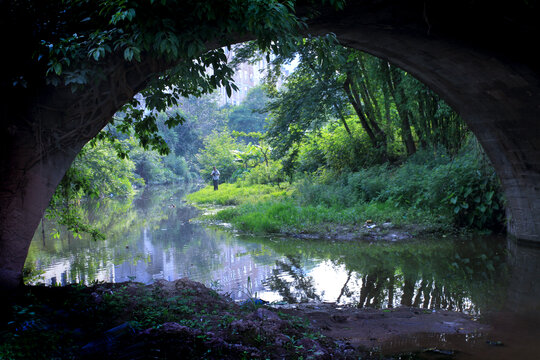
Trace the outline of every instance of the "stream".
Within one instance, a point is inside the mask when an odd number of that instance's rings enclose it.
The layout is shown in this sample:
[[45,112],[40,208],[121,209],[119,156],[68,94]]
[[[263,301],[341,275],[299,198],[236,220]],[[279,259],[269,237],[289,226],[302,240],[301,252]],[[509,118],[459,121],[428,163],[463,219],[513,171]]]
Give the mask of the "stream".
[[[445,340],[448,348],[456,349],[451,355],[426,353],[419,358],[494,359],[535,359],[539,357],[540,315],[540,247],[520,245],[501,236],[434,237],[395,242],[306,240],[273,236],[260,237],[238,233],[226,226],[212,226],[201,224],[195,219],[200,211],[185,204],[184,195],[187,190],[158,187],[144,189],[132,201],[112,199],[98,207],[88,204],[81,214],[106,235],[106,239],[95,241],[85,236],[77,238],[47,219],[37,230],[31,245],[26,265],[33,270],[32,284],[61,285],[79,283],[135,281],[149,283],[159,279],[172,280],[185,277],[202,283],[238,301],[255,298],[276,304],[313,303],[332,303],[363,308],[389,309],[402,306],[423,308],[430,311],[447,310],[465,313],[491,326],[493,331],[480,337],[460,337],[457,341],[450,333]],[[415,338],[415,345],[397,346],[392,350],[401,351],[429,346],[429,333]]]

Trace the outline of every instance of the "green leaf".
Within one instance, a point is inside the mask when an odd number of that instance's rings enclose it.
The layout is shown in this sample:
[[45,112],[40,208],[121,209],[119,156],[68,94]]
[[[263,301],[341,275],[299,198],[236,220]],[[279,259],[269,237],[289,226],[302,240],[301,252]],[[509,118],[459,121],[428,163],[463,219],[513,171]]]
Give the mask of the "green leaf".
[[124,58],[129,61],[131,61],[133,58],[133,54],[134,56],[133,50],[130,48],[126,48],[124,51]]
[[53,68],[54,72],[58,75],[61,75],[62,73],[62,65],[59,63],[55,63],[53,66]]

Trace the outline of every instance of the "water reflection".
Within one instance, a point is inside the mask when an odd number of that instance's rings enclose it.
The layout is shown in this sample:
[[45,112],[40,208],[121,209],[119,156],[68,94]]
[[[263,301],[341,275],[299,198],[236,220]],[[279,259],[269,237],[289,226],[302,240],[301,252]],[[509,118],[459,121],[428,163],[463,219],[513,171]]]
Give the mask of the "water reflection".
[[312,276],[307,275],[306,270],[302,265],[300,256],[291,255],[287,255],[284,260],[276,260],[277,267],[272,271],[272,275],[265,283],[272,291],[277,291],[284,301],[291,303],[301,303],[311,301],[320,301],[320,297],[317,293],[315,286],[314,281]]
[[[509,279],[515,288],[520,283],[508,269],[505,240],[499,238],[427,239],[396,243],[340,242],[243,236],[215,228],[205,227],[191,220],[198,214],[197,210],[183,203],[184,190],[148,189],[132,201],[112,201],[97,208],[88,205],[84,216],[107,234],[107,240],[95,242],[88,238],[74,239],[66,231],[59,239],[43,238],[41,228],[36,233],[26,264],[43,271],[43,280],[46,284],[101,281],[116,282],[132,280],[149,283],[157,279],[173,280],[184,276],[221,289],[237,299],[255,295],[245,293],[248,288],[266,301],[283,300],[289,302],[324,301],[363,307],[389,308],[403,305],[434,309],[455,310],[477,315],[488,309],[497,309],[505,305]],[[45,222],[45,229],[52,229],[56,225]],[[513,292],[532,293],[529,288]],[[524,264],[523,256],[514,262]]]
[[[277,261],[272,277],[266,282],[270,288],[279,292],[287,301],[302,302],[313,300],[352,304],[361,307],[389,308],[401,305],[435,309],[455,310],[479,315],[481,307],[500,306],[505,295],[508,271],[505,261],[505,248],[503,239],[471,239],[460,240],[432,239],[398,243],[375,243],[312,241],[289,239],[265,241],[275,251],[286,256],[286,260]],[[311,264],[303,264],[307,259],[311,259]]]
[[540,317],[540,245],[519,243],[512,239],[509,239],[507,244],[508,250],[508,263],[511,269],[511,278],[508,289],[508,296],[506,304],[506,309],[522,309],[523,312],[527,312],[529,316]]
[[171,280],[187,277],[214,287],[236,299],[256,296],[268,301],[304,302],[321,301],[365,307],[386,308],[405,306],[459,311],[481,316],[494,327],[490,338],[514,345],[513,350],[485,348],[485,338],[479,338],[477,346],[492,358],[511,358],[516,354],[516,346],[522,350],[521,358],[537,355],[536,339],[539,335],[540,293],[540,248],[522,246],[496,237],[439,238],[390,243],[340,242],[245,236],[218,228],[206,227],[192,221],[199,211],[183,203],[184,189],[147,189],[134,200],[113,200],[101,205],[87,204],[82,215],[107,235],[107,240],[96,242],[86,237],[76,239],[65,231],[57,240],[48,234],[58,225],[47,221],[37,232],[30,248],[27,265],[43,272],[40,282],[48,284],[89,283],[96,281],[118,282],[132,280],[149,283],[157,279]]
[[[249,281],[254,289],[264,291],[263,280],[270,276],[275,260],[280,257],[261,244],[241,242],[232,235],[216,229],[206,228],[190,221],[198,214],[197,210],[184,204],[182,191],[175,192],[167,189],[148,189],[132,201],[110,201],[97,207],[89,203],[83,215],[93,224],[101,229],[107,236],[106,240],[96,242],[86,237],[76,239],[68,232],[62,231],[59,239],[50,236],[43,238],[43,229],[38,229],[32,243],[26,265],[44,272],[38,281],[48,285],[57,284],[63,285],[76,282],[87,284],[95,281],[118,282],[133,280],[146,283],[159,279],[172,280],[185,277],[216,287],[236,298],[246,297],[245,290]],[[45,229],[53,229],[58,225],[45,221]]]

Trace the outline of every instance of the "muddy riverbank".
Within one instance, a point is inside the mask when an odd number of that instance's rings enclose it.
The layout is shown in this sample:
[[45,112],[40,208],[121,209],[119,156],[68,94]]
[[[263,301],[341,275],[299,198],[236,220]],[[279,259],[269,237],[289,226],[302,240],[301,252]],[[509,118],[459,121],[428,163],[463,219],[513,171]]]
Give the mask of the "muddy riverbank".
[[74,285],[65,287],[26,287],[2,325],[3,353],[12,353],[12,358],[113,359],[179,358],[178,354],[191,359],[338,359],[379,358],[382,349],[392,349],[384,352],[386,357],[405,352],[454,351],[438,348],[435,340],[411,347],[411,343],[403,342],[403,347],[396,346],[395,338],[412,339],[428,332],[434,340],[447,335],[470,335],[479,334],[488,328],[466,315],[448,311],[430,311],[418,308],[374,309],[360,309],[329,304],[308,304],[284,308],[268,306],[252,298],[241,305],[199,283],[185,279],[173,281],[158,281],[150,286],[132,282],[120,284],[98,284],[88,287]]

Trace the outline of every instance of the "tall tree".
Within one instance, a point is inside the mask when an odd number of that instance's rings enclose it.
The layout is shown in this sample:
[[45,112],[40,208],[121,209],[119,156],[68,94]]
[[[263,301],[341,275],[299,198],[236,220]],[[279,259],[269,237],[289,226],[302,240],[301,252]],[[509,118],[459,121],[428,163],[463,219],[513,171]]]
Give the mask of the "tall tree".
[[[382,162],[398,156],[404,151],[408,157],[416,152],[418,142],[422,148],[429,146],[441,146],[454,154],[462,143],[467,131],[460,117],[434,93],[409,74],[383,60],[339,45],[333,36],[328,36],[304,39],[298,43],[295,52],[276,57],[272,63],[276,72],[293,59],[298,59],[298,65],[292,75],[288,77],[283,88],[275,93],[269,106],[270,118],[268,137],[277,150],[276,154],[283,156],[307,135],[336,119],[341,122],[349,136],[354,137],[348,122],[351,113],[355,115],[375,151],[377,161]],[[241,54],[245,57],[253,53],[247,45]],[[400,142],[397,146],[403,150],[396,153],[396,134]]]

